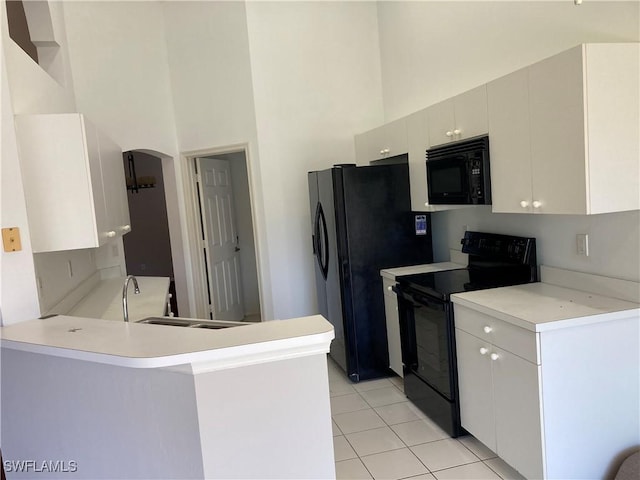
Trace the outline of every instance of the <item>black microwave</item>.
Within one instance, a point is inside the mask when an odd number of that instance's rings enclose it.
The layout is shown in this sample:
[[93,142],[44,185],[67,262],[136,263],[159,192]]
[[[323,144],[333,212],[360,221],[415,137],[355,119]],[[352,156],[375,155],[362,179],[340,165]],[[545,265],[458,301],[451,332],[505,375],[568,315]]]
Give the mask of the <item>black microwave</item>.
[[491,204],[490,171],[489,164],[489,136],[482,136],[435,147],[426,151],[426,166],[429,204],[438,205],[446,204],[451,205],[486,205]]

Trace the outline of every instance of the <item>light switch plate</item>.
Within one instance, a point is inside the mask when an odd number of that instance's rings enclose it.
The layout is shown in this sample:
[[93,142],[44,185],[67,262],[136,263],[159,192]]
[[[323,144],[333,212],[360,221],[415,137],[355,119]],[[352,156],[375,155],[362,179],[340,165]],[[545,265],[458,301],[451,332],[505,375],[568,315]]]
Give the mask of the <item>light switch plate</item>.
[[576,234],[576,251],[578,255],[589,256],[588,241],[588,234]]
[[12,227],[8,228],[2,228],[3,247],[5,252],[14,252],[22,250],[20,236],[19,227]]

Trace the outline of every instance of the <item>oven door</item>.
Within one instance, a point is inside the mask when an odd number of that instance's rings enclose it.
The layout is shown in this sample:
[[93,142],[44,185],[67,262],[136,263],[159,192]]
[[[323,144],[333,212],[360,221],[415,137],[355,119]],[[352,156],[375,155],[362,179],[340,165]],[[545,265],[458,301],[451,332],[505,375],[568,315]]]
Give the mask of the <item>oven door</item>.
[[455,381],[452,374],[455,367],[453,337],[453,327],[450,312],[450,303],[409,289],[397,288],[402,348],[402,353],[405,375],[414,375],[449,400],[455,400],[454,386]]

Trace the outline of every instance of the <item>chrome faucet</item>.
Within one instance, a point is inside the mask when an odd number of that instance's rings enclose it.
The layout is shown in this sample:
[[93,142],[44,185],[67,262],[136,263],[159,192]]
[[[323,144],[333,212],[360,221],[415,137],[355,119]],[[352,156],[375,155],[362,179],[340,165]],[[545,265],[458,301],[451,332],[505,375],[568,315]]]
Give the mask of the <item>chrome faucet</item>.
[[125,280],[123,288],[122,297],[123,314],[124,322],[129,322],[128,313],[128,289],[129,281],[133,279],[134,287],[134,294],[139,294],[140,291],[136,277],[132,275],[128,275]]

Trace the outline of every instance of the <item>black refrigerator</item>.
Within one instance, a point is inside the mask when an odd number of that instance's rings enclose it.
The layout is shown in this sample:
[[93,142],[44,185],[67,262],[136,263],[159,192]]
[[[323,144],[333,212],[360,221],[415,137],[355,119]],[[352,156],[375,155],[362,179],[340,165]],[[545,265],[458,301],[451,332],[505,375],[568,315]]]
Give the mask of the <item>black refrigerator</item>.
[[330,348],[330,355],[345,371],[353,382],[388,376],[389,366],[383,291],[380,269],[428,263],[432,263],[431,221],[429,213],[411,213],[408,164],[372,166],[339,165],[327,170],[308,173],[316,286],[319,312],[333,324],[335,336]]

